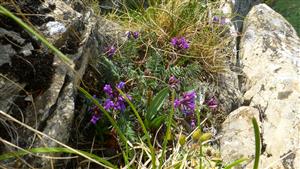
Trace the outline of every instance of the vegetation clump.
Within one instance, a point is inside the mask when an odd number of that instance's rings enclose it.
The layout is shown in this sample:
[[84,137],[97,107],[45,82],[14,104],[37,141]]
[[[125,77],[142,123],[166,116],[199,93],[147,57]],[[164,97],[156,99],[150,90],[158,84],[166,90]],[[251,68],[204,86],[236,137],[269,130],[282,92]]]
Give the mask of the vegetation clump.
[[[209,87],[202,84],[216,82],[218,73],[225,71],[226,63],[231,57],[232,51],[228,46],[233,38],[228,33],[228,26],[223,17],[217,18],[218,3],[194,0],[166,0],[162,1],[149,1],[145,4],[128,1],[106,15],[106,18],[115,21],[124,27],[124,33],[127,39],[121,44],[115,43],[108,44],[97,60],[110,69],[96,70],[101,74],[108,74],[107,79],[98,79],[102,85],[98,86],[86,87],[84,82],[78,88],[84,101],[80,108],[86,115],[83,132],[92,129],[93,133],[89,132],[87,137],[93,140],[92,146],[90,153],[78,152],[64,149],[55,149],[55,151],[78,154],[86,158],[98,159],[98,162],[112,168],[122,167],[137,168],[216,168],[225,167],[218,151],[214,146],[217,139],[216,135],[211,128],[211,116],[218,112],[218,99],[211,94],[206,94],[205,89]],[[36,36],[53,50],[64,62],[69,59],[41,37]],[[108,160],[90,154],[102,155],[106,158],[111,155]],[[11,158],[10,154],[2,158]],[[35,36],[37,32],[31,31]],[[7,14],[4,10],[0,13]]]
[[[171,0],[144,6],[138,3],[131,7],[123,4],[122,8],[116,9],[106,14],[106,18],[119,23],[124,29],[125,40],[122,44],[112,43],[108,45],[100,58],[109,64],[114,72],[115,79],[107,83],[107,78],[95,93],[95,97],[115,120],[126,138],[133,143],[132,151],[125,148],[129,145],[118,142],[119,149],[127,150],[124,156],[123,166],[136,155],[140,156],[141,161],[135,163],[133,168],[140,168],[144,165],[148,168],[159,167],[176,167],[223,166],[216,150],[210,154],[212,158],[216,157],[216,161],[206,158],[206,148],[212,150],[210,142],[216,135],[207,129],[211,126],[204,121],[211,121],[211,114],[217,113],[218,100],[211,93],[209,97],[205,91],[209,86],[200,85],[204,82],[217,82],[216,76],[220,73],[226,71],[225,66],[232,53],[228,47],[232,37],[228,33],[229,26],[225,21],[225,17],[218,15],[216,2],[209,3],[193,0],[185,1]],[[96,105],[91,104],[90,118],[96,129],[96,139],[106,141],[114,130],[113,126],[106,124],[107,119],[98,109],[92,108]],[[123,95],[115,92],[126,91],[127,94]],[[213,11],[215,15],[212,17],[208,14]],[[107,74],[99,70],[101,74]],[[205,132],[199,132],[205,128]],[[122,88],[118,86],[122,83]],[[191,147],[195,148],[189,151]]]

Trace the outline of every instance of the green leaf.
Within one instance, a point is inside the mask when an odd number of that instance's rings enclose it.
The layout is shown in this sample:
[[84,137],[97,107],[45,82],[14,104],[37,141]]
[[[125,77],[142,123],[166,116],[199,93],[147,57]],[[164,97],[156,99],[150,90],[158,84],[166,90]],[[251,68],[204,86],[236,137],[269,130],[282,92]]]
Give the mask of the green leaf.
[[256,119],[253,116],[252,121],[252,123],[254,128],[255,140],[255,159],[253,169],[258,169],[259,164],[260,152],[261,148],[260,141],[260,136],[259,127]]
[[163,122],[166,118],[166,116],[159,116],[157,117],[156,117],[152,120],[150,122],[149,127],[152,128],[159,128],[159,127]]
[[163,89],[154,97],[154,98],[149,105],[149,106],[147,110],[146,117],[147,121],[151,121],[151,119],[153,119],[156,115],[158,111],[162,106],[166,99],[169,93],[169,88],[167,87]]
[[227,165],[224,169],[230,169],[242,163],[243,162],[247,161],[249,159],[245,158],[241,158]]

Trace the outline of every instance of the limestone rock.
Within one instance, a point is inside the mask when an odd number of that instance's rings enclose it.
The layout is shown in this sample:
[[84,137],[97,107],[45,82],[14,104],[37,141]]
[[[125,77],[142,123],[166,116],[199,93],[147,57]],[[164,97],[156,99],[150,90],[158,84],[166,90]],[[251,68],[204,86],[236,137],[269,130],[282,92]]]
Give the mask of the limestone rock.
[[[241,40],[241,50],[240,55],[244,73],[246,77],[246,81],[242,87],[245,93],[244,98],[249,105],[258,109],[261,122],[261,130],[262,142],[264,146],[260,162],[260,168],[300,168],[300,98],[300,40],[292,26],[280,15],[264,4],[254,6],[247,16],[244,23],[243,36]],[[239,126],[232,131],[223,131],[228,132],[235,132],[239,134],[243,126]],[[236,146],[232,145],[230,151],[236,150],[238,153],[241,146]],[[222,138],[222,142],[226,142],[226,138]],[[240,140],[243,145],[246,140]],[[249,152],[242,152],[249,155]],[[245,168],[251,168],[249,165]]]
[[251,158],[255,153],[255,144],[254,131],[252,123],[252,117],[259,119],[259,112],[257,109],[247,106],[243,106],[232,112],[230,114],[226,119],[222,125],[222,130],[221,132],[222,138],[220,142],[221,148],[221,155],[224,162],[229,163],[234,161],[243,157]]

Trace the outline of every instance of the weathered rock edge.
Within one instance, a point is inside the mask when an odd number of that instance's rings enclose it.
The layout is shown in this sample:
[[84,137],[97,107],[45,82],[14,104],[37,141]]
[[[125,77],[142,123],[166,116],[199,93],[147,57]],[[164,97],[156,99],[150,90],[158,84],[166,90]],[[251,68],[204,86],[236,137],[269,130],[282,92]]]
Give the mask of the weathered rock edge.
[[[250,115],[259,113],[260,126],[262,139],[261,141],[262,145],[260,163],[260,168],[300,168],[300,90],[300,40],[292,26],[280,15],[264,4],[254,6],[247,16],[244,22],[243,35],[240,46],[240,51],[242,70],[246,77],[245,83],[243,83],[244,99],[249,106],[238,109],[229,115],[223,125],[221,143],[221,153],[225,162],[234,161],[238,157],[253,157],[254,153],[254,135],[253,130],[244,130],[244,125],[234,125],[241,121],[248,121],[244,108],[249,110],[246,114]],[[251,162],[246,168],[253,168]]]

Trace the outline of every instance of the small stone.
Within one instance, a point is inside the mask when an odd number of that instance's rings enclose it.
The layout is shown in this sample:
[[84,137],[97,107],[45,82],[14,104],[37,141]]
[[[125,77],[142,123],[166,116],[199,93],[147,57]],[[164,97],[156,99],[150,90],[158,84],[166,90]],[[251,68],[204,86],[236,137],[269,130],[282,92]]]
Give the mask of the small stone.
[[65,32],[66,30],[66,28],[64,24],[56,21],[51,21],[46,24],[47,34],[50,36],[57,34],[60,34]]

